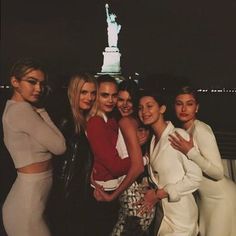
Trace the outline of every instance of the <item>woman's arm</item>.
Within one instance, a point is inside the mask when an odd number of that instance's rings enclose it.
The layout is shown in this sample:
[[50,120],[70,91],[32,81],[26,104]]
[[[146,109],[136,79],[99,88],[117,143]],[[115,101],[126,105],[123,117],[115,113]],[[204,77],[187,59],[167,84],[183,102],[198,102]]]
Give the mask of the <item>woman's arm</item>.
[[206,175],[216,180],[221,180],[224,176],[224,172],[221,157],[215,137],[211,128],[205,124],[203,122],[204,126],[196,126],[195,129],[195,136],[194,134],[196,144],[197,144],[198,149],[194,146],[187,154],[188,158],[195,162],[202,170]]
[[8,111],[7,116],[7,120],[8,124],[13,130],[17,131],[24,132],[36,140],[49,151],[56,155],[64,153],[66,149],[65,140],[61,133],[52,122],[49,117],[45,110],[43,112],[46,118],[47,116],[47,121],[37,113],[31,105],[25,102],[20,102],[11,106]]
[[115,146],[112,143],[110,139],[110,135],[108,133],[108,127],[102,117],[97,116],[93,116],[95,117],[90,118],[87,124],[87,136],[93,152],[96,159],[95,161],[98,162],[104,166],[110,173],[114,178],[116,178],[126,174],[128,171],[130,167],[130,159],[128,158],[122,159],[120,158]]
[[137,135],[137,129],[138,127],[136,122],[133,118],[129,117],[125,117],[120,120],[119,125],[123,136],[125,141],[131,163],[131,165],[129,171],[128,171],[126,176],[120,185],[112,194],[107,194],[105,193],[100,189],[99,188],[96,196],[97,200],[104,201],[111,201],[115,199],[129,187],[144,170],[143,159],[141,149]]
[[210,127],[204,124],[199,125],[194,127],[194,140],[197,146],[195,147],[191,138],[190,141],[185,140],[180,134],[176,133],[177,138],[171,137],[172,146],[183,153],[191,160],[195,162],[202,170],[206,175],[216,180],[220,180],[224,177],[223,166],[221,162],[221,158],[215,137]]
[[61,131],[58,129],[51,119],[49,115],[45,109],[46,108],[35,108],[35,110],[50,127],[51,128],[59,135],[62,135]]
[[137,205],[140,205],[139,211],[141,215],[142,214],[150,212],[157,202],[165,198],[168,198],[168,201],[172,202],[176,202],[180,200],[182,196],[193,193],[193,192],[197,190],[199,186],[202,179],[202,173],[200,168],[193,162],[187,159],[184,155],[179,152],[174,151],[168,155],[175,156],[180,160],[182,164],[185,175],[180,179],[174,183],[167,184],[164,188],[155,189],[151,189],[146,192],[144,198],[137,203]]
[[156,204],[164,198],[168,197],[168,193],[163,189],[151,189],[147,190],[144,196],[140,201],[135,204],[138,205],[139,205],[138,213],[139,213],[142,215],[146,213],[147,213],[151,212],[153,208],[154,208]]
[[[197,190],[202,180],[202,172],[199,166],[195,163],[187,158],[186,157],[185,155],[180,152],[179,152],[174,149],[172,149],[170,155],[174,156],[179,159],[182,165],[183,169],[185,173],[182,179],[179,180],[175,183],[171,183],[164,186],[164,190],[168,193],[168,197],[169,201],[179,201],[181,197],[181,196],[192,193],[193,192]],[[177,133],[180,135],[186,140],[189,141],[189,135],[183,130],[178,128]]]
[[176,183],[172,183],[168,184],[163,188],[168,195],[168,200],[171,202],[175,202],[180,200],[182,196],[192,193],[198,189],[202,180],[202,172],[198,165],[196,164],[192,161],[187,159],[183,154],[179,153],[178,152],[178,157],[182,163],[183,169],[185,172],[185,174],[182,179],[178,180]]
[[[166,154],[167,155],[173,158],[177,158],[181,164],[184,174],[182,178],[176,180],[176,182],[166,184],[163,188],[156,189],[156,190],[152,189],[148,190],[143,199],[137,204],[141,204],[139,211],[141,215],[146,212],[150,212],[151,210],[157,202],[167,197],[169,202],[176,202],[180,200],[182,196],[193,193],[199,186],[202,179],[202,172],[200,168],[192,161],[187,159],[183,154],[170,147],[170,148]],[[177,131],[188,141],[189,138],[187,133],[182,130]],[[175,138],[174,134],[170,136]]]

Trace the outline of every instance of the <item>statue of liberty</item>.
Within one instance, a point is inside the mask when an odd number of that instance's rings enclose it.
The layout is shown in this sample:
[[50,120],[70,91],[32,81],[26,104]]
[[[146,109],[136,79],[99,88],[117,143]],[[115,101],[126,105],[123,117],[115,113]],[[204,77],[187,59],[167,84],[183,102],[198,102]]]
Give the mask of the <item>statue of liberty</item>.
[[116,15],[112,13],[109,14],[109,6],[107,3],[105,6],[106,10],[107,24],[108,24],[107,28],[108,38],[108,46],[111,47],[115,47],[117,48],[118,39],[118,35],[120,31],[121,27],[121,25],[117,24],[116,20]]

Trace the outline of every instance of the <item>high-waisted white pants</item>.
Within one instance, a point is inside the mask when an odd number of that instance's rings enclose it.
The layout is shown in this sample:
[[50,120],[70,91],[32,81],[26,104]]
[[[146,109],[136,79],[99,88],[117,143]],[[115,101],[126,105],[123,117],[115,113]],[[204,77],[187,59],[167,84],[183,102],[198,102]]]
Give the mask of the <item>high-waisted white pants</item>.
[[8,236],[50,236],[49,230],[43,218],[43,215],[48,195],[51,188],[52,182],[52,171],[50,170],[45,172],[32,174],[17,173],[17,177],[9,193],[3,206],[3,220],[4,226]]

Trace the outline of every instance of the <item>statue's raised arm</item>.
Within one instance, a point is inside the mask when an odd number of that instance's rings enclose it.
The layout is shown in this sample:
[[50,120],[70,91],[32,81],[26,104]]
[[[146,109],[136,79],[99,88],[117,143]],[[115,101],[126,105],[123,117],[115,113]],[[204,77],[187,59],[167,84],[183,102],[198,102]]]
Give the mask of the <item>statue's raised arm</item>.
[[111,47],[117,47],[118,39],[118,35],[120,31],[121,27],[121,25],[117,24],[116,20],[116,15],[112,13],[109,13],[109,5],[107,4],[105,4],[106,13],[107,21],[108,27],[107,25],[108,39],[108,46]]
[[109,6],[110,5],[106,4],[105,5],[106,12],[107,22],[110,21],[109,10]]

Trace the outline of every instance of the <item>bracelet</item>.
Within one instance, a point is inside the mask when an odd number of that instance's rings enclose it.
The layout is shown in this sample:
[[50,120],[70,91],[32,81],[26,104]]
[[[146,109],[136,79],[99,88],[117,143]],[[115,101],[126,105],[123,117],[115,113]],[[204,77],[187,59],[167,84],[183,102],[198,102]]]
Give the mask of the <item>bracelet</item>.
[[143,162],[144,166],[148,165],[149,161],[149,160],[148,156],[144,155],[146,156],[143,156]]

